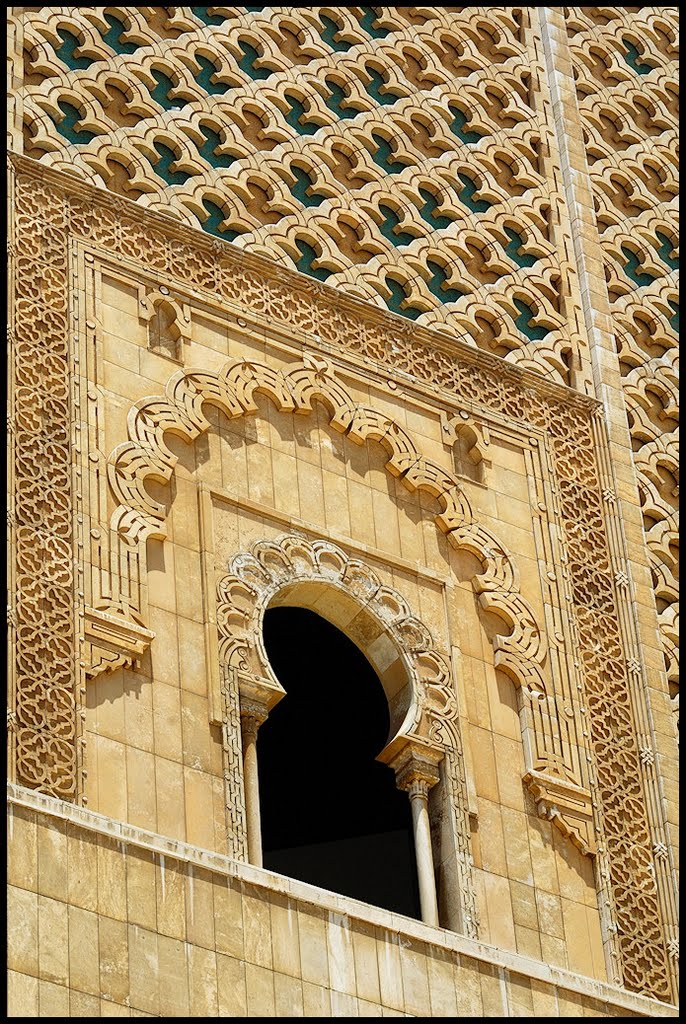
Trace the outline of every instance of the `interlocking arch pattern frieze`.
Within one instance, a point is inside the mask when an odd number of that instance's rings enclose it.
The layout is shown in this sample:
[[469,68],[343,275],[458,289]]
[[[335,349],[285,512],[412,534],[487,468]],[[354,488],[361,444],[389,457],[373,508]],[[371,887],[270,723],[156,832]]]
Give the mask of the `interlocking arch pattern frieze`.
[[577,95],[624,392],[667,675],[675,708],[678,712],[678,631],[679,627],[678,538],[678,337],[679,333],[678,236],[678,110],[679,80],[678,7],[614,8],[566,8],[569,42],[577,85]]
[[228,573],[217,582],[217,627],[222,689],[228,727],[225,731],[225,777],[227,784],[227,807],[230,813],[229,840],[235,855],[244,857],[247,846],[242,779],[240,768],[239,688],[241,678],[266,678],[278,686],[263,645],[262,622],[267,606],[285,592],[303,583],[334,596],[336,592],[353,599],[365,616],[370,616],[401,657],[411,692],[398,704],[389,699],[392,738],[403,736],[416,738],[443,749],[445,757],[443,776],[451,822],[450,834],[454,852],[460,898],[459,926],[463,933],[476,936],[478,925],[467,809],[467,787],[457,711],[457,697],[446,657],[436,649],[429,629],[412,613],[404,597],[396,590],[382,583],[372,568],[360,559],[350,557],[339,547],[325,540],[309,540],[301,535],[292,534],[254,544],[249,552],[239,553],[230,560]]
[[[346,299],[315,283],[308,287],[273,265],[236,254],[230,247],[173,227],[157,218],[14,156],[18,172],[13,202],[16,234],[11,252],[18,298],[10,335],[14,374],[26,372],[27,387],[15,387],[12,430],[27,416],[41,445],[51,443],[49,423],[64,422],[50,389],[62,387],[73,364],[69,349],[67,252],[69,239],[156,271],[227,304],[257,318],[265,316],[288,332],[317,333],[323,343],[349,356],[446,393],[469,409],[475,401],[493,413],[546,432],[549,440],[561,520],[569,556],[562,570],[573,615],[594,775],[600,897],[613,923],[622,918],[623,937],[615,978],[638,990],[669,999],[666,953],[658,938],[661,917],[655,902],[654,866],[665,844],[653,844],[640,784],[642,769],[629,697],[628,673],[642,670],[621,639],[613,575],[609,570],[606,526],[616,514],[614,494],[601,488],[595,449],[604,443],[602,425],[594,426],[595,402],[571,391],[564,392],[483,352],[475,357],[467,346],[447,343],[441,335]],[[9,613],[16,650],[16,705],[38,696],[44,708],[51,708],[61,686],[69,733],[65,747],[50,747],[51,772],[43,778],[42,737],[27,733],[26,753],[16,760],[17,781],[56,795],[80,793],[74,744],[78,723],[78,679],[68,672],[63,683],[45,676],[32,632],[22,632],[19,610]],[[71,507],[72,492],[66,487],[46,506],[45,535],[60,540],[60,521],[49,510]],[[102,538],[92,541],[93,575],[105,579],[111,568]],[[49,574],[73,573],[74,560],[58,543],[52,550]],[[120,580],[136,594],[137,546],[132,546]],[[15,488],[35,486],[35,473],[25,460],[15,460]],[[67,636],[78,611],[73,604],[64,623],[56,620],[42,638]],[[36,419],[34,396],[45,386],[51,392],[44,410],[51,420]],[[51,450],[52,465],[70,466],[67,445]],[[37,558],[37,542],[32,525],[25,537],[28,560]]]
[[578,319],[580,305],[570,247],[570,231],[559,183],[559,166],[538,39],[527,8],[222,8],[202,18],[199,8],[85,8],[28,9],[23,15],[23,82],[18,136],[29,156],[263,256],[423,324],[430,325],[559,381],[584,387],[586,347]]

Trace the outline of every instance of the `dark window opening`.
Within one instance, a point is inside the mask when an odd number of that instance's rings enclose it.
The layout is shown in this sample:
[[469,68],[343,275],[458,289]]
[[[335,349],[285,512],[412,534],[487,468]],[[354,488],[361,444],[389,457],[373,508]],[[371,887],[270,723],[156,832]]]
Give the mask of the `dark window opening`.
[[409,916],[420,918],[411,812],[407,794],[396,789],[394,771],[374,759],[388,742],[389,712],[386,697],[376,673],[356,645],[328,621],[307,609],[279,607],[266,610],[264,625],[264,641],[270,664],[286,692],[258,733],[259,782],[264,866],[273,871]]

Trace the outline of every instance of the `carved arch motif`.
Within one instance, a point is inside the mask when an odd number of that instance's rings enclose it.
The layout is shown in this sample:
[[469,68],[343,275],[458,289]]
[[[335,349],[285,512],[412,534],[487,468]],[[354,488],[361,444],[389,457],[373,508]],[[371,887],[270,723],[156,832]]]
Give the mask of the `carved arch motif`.
[[[146,491],[148,478],[168,483],[178,459],[164,440],[168,432],[192,442],[211,426],[203,411],[204,403],[215,405],[229,418],[257,414],[256,394],[265,394],[280,412],[311,413],[315,399],[328,409],[330,426],[360,445],[374,439],[389,453],[385,468],[410,491],[425,489],[443,506],[434,521],[455,548],[471,552],[483,566],[472,582],[482,608],[498,617],[509,631],[494,637],[495,666],[509,676],[518,688],[527,773],[525,777],[536,798],[539,811],[552,819],[584,853],[594,852],[589,795],[564,753],[566,746],[556,708],[556,698],[543,673],[548,645],[531,607],[520,593],[519,574],[510,554],[492,532],[476,521],[456,475],[423,456],[408,433],[397,423],[374,408],[359,405],[324,360],[306,354],[303,363],[282,371],[254,361],[229,363],[219,372],[191,369],[173,374],[162,396],[141,399],[133,405],[128,416],[129,440],[115,447],[108,460],[108,479],[119,504],[111,518],[111,535],[118,554],[114,560],[130,575],[133,563],[135,579],[145,579],[145,540],[165,537],[165,508]],[[118,612],[144,622],[146,612],[132,587],[129,594],[120,598]],[[111,602],[103,610],[113,610]]]
[[[348,608],[352,600],[359,609],[356,618],[364,620],[365,651],[386,691],[391,719],[391,733],[386,751],[407,740],[436,749],[444,759],[442,806],[449,823],[442,829],[442,858],[455,875],[448,889],[459,894],[459,906],[447,908],[450,926],[468,935],[477,935],[477,918],[467,806],[467,788],[457,711],[457,699],[447,659],[436,649],[429,629],[412,613],[403,595],[381,581],[371,567],[329,542],[292,534],[254,544],[249,552],[239,553],[230,560],[229,571],[217,584],[217,622],[225,730],[225,772],[230,839],[233,855],[245,857],[247,845],[241,759],[239,716],[242,703],[254,701],[256,694],[271,707],[284,693],[271,669],[262,638],[264,613],[270,604],[283,602],[308,607],[314,604],[318,594],[327,593],[330,620],[336,624],[335,604],[338,596]],[[408,682],[395,694],[388,683],[388,645],[401,662]],[[354,625],[343,630],[356,640]]]

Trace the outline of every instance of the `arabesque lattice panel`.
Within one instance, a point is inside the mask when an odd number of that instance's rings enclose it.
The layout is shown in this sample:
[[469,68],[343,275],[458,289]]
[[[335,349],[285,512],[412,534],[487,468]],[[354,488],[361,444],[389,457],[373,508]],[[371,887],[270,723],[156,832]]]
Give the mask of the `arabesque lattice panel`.
[[567,24],[588,163],[625,398],[667,673],[674,702],[678,700],[678,257],[678,66],[677,7],[638,7],[566,8]]
[[584,353],[566,213],[559,194],[558,163],[538,45],[526,8],[198,7],[35,8],[24,15],[23,133],[25,154],[150,207],[391,310],[569,384],[581,386]]

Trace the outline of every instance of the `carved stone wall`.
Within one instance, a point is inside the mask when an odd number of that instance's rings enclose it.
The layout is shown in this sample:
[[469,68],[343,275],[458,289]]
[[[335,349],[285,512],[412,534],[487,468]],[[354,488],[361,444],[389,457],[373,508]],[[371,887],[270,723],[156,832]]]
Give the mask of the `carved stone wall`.
[[[660,942],[659,911],[650,891],[654,879],[648,867],[654,857],[641,792],[641,769],[627,691],[627,671],[614,598],[615,584],[603,552],[605,498],[600,492],[594,450],[594,402],[572,393],[535,392],[522,376],[505,377],[494,358],[490,366],[481,355],[475,359],[467,349],[452,349],[433,334],[398,335],[395,317],[385,322],[349,300],[345,312],[328,292],[299,293],[298,303],[288,301],[290,282],[246,266],[245,259],[211,246],[192,246],[181,237],[166,242],[162,225],[143,230],[139,219],[116,209],[116,200],[99,197],[97,217],[93,215],[93,197],[56,179],[48,189],[28,165],[18,178],[17,209],[30,208],[43,237],[44,225],[68,217],[73,235],[112,251],[150,253],[172,273],[200,287],[226,288],[227,299],[256,311],[269,309],[273,317],[308,330],[316,319],[321,339],[336,339],[341,350],[387,363],[448,390],[457,399],[471,403],[477,393],[480,403],[547,432],[560,493],[553,500],[560,503],[568,549],[567,569],[584,681],[582,699],[587,710],[594,776],[597,787],[595,829],[607,866],[599,876],[609,918],[622,913],[621,964],[627,984],[667,993]],[[154,408],[164,425],[174,404],[166,400],[142,405],[132,423],[148,438],[123,479],[137,509],[133,518],[124,509],[115,519],[115,530],[159,528],[159,514],[141,484],[152,466],[165,478],[172,464],[164,454],[163,433],[148,416]],[[475,526],[466,526],[455,486],[443,475],[451,497],[443,514],[445,527],[466,545]],[[374,434],[386,440],[396,462],[402,456],[389,426],[364,416]],[[501,662],[506,668],[514,663],[507,650],[521,633],[524,618],[512,609],[513,636],[505,639]],[[291,404],[293,392],[276,376],[269,387]],[[492,563],[496,581],[512,575],[501,555]],[[399,471],[410,481],[421,465],[414,454]],[[193,394],[201,394],[187,382],[181,409],[194,410]],[[220,401],[219,378],[205,375],[202,384]],[[356,409],[339,422],[343,429],[354,430]],[[496,598],[502,581],[481,591],[485,600]],[[252,370],[246,380],[246,402],[258,381]],[[129,442],[118,454],[115,465],[136,452]],[[121,560],[139,578],[128,547]],[[187,379],[183,373],[170,383],[173,396]],[[184,430],[194,433],[199,428],[186,418]],[[477,548],[494,544],[486,535]],[[318,390],[321,395],[326,378],[320,374]],[[420,476],[428,483],[432,475],[428,468]],[[634,913],[635,899],[640,899],[641,913]],[[128,580],[121,590],[134,594]],[[627,843],[627,826],[632,830],[631,842]],[[299,400],[309,401],[306,389]]]
[[[517,687],[527,790],[542,815],[594,862],[608,980],[662,1001],[675,999],[677,953],[674,741],[663,664],[677,700],[677,337],[675,8],[13,8],[11,9],[10,321],[10,776],[21,785],[66,800],[85,803],[85,682],[123,668],[134,676],[156,638],[147,613],[152,544],[166,535],[168,510],[158,488],[175,478],[177,438],[201,444],[218,409],[228,421],[260,416],[264,398],[281,414],[311,416],[356,445],[380,445],[393,486],[439,502],[436,527],[467,565],[495,664]],[[527,527],[537,538],[537,576],[545,614],[527,599],[505,534],[484,525],[473,493],[489,494],[492,422],[530,446],[533,502]],[[118,393],[125,397],[104,425],[96,282],[106,263],[139,277],[134,302],[152,362]],[[288,359],[213,359],[195,368],[189,357],[203,316],[259,337],[289,339]],[[439,438],[454,451],[454,471],[423,453],[422,444],[389,411],[405,389],[440,407]],[[240,732],[235,691],[226,681],[222,721],[226,784],[240,787]],[[389,406],[363,401],[342,380],[370,373],[387,383]],[[241,799],[237,792],[226,826],[239,835]]]
[[678,344],[679,322],[678,287],[678,8],[640,8],[640,13],[624,8],[568,8],[567,26],[597,226],[614,328],[652,576],[666,666],[672,697],[678,710]]
[[20,91],[23,153],[209,233],[425,325],[434,325],[470,344],[584,389],[587,354],[578,323],[579,310],[566,210],[560,196],[559,168],[536,27],[527,8],[216,8],[80,8],[45,8],[23,15],[23,87]]

